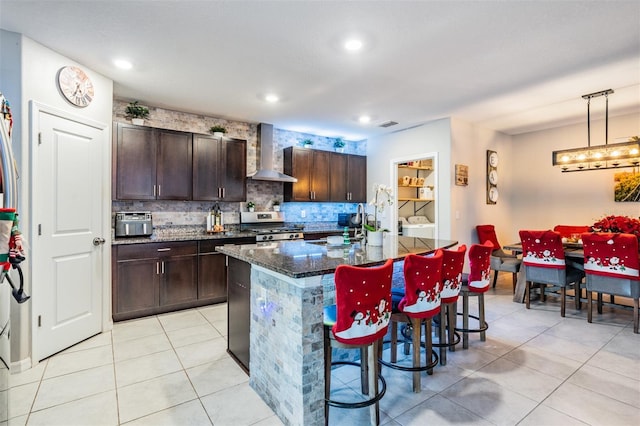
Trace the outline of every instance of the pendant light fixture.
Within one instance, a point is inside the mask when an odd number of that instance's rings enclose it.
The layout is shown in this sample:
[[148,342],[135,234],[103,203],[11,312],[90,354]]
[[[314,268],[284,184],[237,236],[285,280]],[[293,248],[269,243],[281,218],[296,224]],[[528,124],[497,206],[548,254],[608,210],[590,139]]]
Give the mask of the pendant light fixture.
[[[553,165],[561,168],[562,172],[569,172],[620,168],[637,167],[640,163],[640,140],[636,137],[631,139],[627,142],[608,144],[608,95],[615,92],[611,89],[600,91],[581,96],[587,100],[587,117],[588,147],[553,151],[552,156]],[[591,98],[605,96],[606,103],[605,124],[605,145],[591,146],[590,136],[591,132],[590,125],[590,108]]]

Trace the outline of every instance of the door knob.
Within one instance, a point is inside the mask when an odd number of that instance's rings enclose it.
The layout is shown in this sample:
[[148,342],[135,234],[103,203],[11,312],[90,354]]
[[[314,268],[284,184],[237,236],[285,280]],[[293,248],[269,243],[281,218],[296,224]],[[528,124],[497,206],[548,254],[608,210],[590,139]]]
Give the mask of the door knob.
[[105,239],[103,238],[97,237],[93,239],[93,244],[94,246],[98,246],[105,243]]

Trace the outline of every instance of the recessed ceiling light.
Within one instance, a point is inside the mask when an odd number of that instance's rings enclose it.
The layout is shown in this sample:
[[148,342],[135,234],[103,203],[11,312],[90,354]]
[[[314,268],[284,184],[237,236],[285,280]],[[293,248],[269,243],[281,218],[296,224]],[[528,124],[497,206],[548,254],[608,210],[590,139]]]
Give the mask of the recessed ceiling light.
[[371,117],[367,115],[363,115],[358,118],[358,120],[359,122],[365,124],[370,122],[371,121]]
[[126,60],[122,59],[118,59],[114,61],[114,63],[116,66],[117,67],[124,70],[128,70],[132,68],[132,63]]
[[265,94],[265,99],[267,102],[274,103],[279,101],[279,97],[277,95],[273,94],[267,94],[266,96]]
[[344,47],[346,50],[351,51],[356,51],[361,49],[363,45],[362,41],[357,39],[350,39],[345,42]]

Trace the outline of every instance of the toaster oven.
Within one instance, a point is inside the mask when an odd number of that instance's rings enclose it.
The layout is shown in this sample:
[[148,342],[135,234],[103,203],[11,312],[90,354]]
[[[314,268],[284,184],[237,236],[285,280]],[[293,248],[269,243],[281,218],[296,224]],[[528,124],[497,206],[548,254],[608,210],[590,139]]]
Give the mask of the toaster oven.
[[119,237],[148,236],[152,234],[153,230],[151,212],[116,212],[115,232],[115,236]]

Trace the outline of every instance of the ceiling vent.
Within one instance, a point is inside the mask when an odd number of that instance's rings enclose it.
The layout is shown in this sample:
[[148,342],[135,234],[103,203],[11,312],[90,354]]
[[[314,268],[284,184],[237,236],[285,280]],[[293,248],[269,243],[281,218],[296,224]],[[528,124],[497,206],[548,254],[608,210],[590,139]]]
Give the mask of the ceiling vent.
[[379,125],[379,127],[385,128],[393,126],[398,124],[398,122],[392,121],[388,121]]

